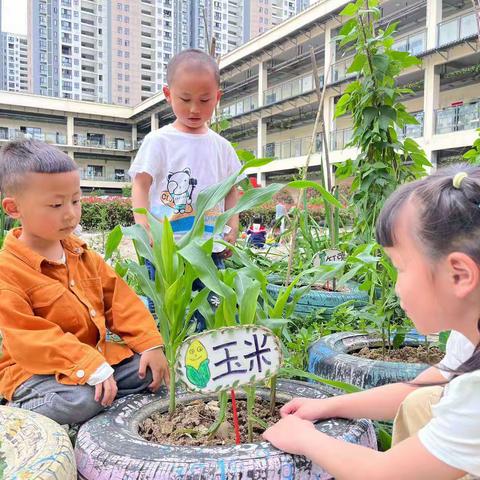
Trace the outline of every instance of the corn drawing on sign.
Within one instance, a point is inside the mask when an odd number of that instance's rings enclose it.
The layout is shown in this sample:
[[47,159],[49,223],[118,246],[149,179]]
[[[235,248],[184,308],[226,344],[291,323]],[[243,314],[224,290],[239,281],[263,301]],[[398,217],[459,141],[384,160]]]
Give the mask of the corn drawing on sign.
[[185,357],[186,375],[188,380],[194,385],[199,388],[205,388],[207,385],[211,377],[209,366],[209,360],[207,351],[203,345],[199,340],[195,340],[189,347]]

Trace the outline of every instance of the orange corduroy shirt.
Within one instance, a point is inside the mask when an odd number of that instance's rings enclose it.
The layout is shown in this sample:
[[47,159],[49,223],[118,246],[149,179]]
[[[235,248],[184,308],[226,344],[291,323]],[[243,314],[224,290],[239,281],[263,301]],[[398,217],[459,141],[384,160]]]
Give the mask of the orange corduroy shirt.
[[[10,401],[18,386],[35,374],[53,374],[59,383],[71,385],[84,385],[93,372],[105,361],[114,366],[131,355],[164,344],[154,320],[140,299],[103,259],[78,238],[71,236],[62,241],[66,257],[66,264],[49,261],[33,251],[18,239],[22,229],[14,229],[8,233],[0,257],[0,332],[4,339],[0,356],[0,393]],[[124,343],[106,342],[106,328],[121,337]]]

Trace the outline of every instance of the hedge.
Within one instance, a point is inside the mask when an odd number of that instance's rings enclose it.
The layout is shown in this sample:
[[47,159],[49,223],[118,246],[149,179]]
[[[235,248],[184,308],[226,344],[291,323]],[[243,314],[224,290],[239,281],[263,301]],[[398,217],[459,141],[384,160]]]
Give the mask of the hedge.
[[[134,224],[134,219],[131,204],[131,199],[122,197],[84,197],[82,200],[82,212],[81,225],[86,230],[111,230],[117,225],[128,226]],[[240,221],[241,229],[245,229],[252,224],[254,216],[261,216],[264,225],[268,227],[272,226],[275,221],[275,205],[268,203],[260,207],[245,211],[240,214]],[[315,205],[310,204],[308,208],[313,217],[319,224],[323,224],[325,215],[323,205]],[[341,217],[344,222],[350,223],[347,211],[341,211]]]
[[82,197],[82,210],[81,225],[86,230],[111,230],[117,225],[128,226],[134,224],[134,219],[130,199],[121,197]]

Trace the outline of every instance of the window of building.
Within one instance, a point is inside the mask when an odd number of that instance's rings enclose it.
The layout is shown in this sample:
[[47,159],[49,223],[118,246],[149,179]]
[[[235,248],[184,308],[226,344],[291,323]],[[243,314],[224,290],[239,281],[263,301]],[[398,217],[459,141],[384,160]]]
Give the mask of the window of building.
[[86,172],[87,178],[94,178],[103,177],[103,173],[104,167],[99,165],[87,165],[87,170]]

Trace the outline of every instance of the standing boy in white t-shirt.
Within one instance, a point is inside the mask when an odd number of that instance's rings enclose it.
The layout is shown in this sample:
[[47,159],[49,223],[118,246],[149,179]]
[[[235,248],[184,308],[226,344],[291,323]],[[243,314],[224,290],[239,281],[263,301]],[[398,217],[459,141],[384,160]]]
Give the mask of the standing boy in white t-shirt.
[[[148,134],[144,139],[129,172],[133,179],[132,198],[133,208],[145,208],[159,219],[168,218],[177,239],[192,229],[195,216],[195,203],[199,192],[212,185],[219,183],[240,169],[241,165],[233,148],[228,141],[206,126],[221,96],[219,68],[214,58],[198,49],[190,49],[179,53],[172,58],[167,67],[167,86],[162,90],[176,117],[174,122]],[[234,186],[222,202],[205,214],[205,236],[213,234],[216,217],[237,204],[239,190]],[[234,215],[227,224],[231,230],[222,237],[233,245],[238,235],[238,215]],[[222,268],[223,259],[230,254],[223,245],[215,243],[212,257],[217,267]],[[148,228],[146,215],[135,214],[135,222]],[[202,286],[197,282],[197,288]]]

